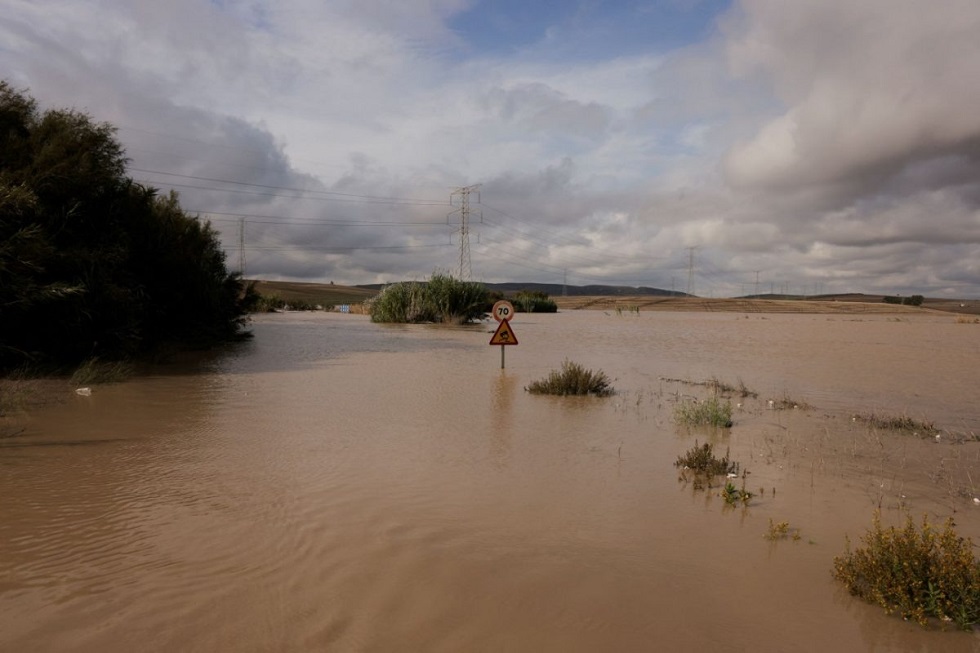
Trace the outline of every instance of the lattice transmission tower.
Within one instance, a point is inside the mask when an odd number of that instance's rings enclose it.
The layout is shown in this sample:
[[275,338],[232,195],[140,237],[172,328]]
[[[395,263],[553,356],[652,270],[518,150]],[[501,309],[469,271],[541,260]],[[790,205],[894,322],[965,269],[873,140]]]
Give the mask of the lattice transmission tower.
[[[459,187],[452,191],[450,198],[450,204],[457,208],[447,216],[447,222],[451,224],[454,218],[458,217],[459,223],[459,232],[460,250],[458,270],[458,279],[470,281],[472,274],[469,234],[473,210],[470,207],[470,196],[476,193],[476,204],[480,203],[479,189],[481,184],[463,187]],[[477,216],[482,223],[482,212],[478,212]]]

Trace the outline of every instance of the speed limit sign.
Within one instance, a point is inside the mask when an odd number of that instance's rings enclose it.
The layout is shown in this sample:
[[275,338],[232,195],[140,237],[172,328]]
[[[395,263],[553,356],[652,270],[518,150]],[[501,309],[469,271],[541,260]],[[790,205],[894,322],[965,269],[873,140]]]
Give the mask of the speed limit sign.
[[492,314],[495,320],[499,322],[505,322],[511,320],[515,312],[513,306],[509,301],[501,300],[495,303],[492,308]]

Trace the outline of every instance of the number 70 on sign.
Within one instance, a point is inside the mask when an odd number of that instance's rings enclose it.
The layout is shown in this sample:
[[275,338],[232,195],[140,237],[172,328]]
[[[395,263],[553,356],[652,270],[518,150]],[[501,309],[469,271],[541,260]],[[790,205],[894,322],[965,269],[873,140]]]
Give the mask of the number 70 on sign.
[[491,311],[494,318],[497,322],[502,322],[509,321],[515,313],[513,305],[509,301],[501,300],[494,304]]

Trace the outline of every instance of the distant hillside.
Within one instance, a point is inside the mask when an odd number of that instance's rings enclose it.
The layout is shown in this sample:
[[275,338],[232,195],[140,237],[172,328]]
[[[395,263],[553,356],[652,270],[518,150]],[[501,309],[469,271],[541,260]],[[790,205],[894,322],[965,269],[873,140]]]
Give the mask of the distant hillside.
[[[540,291],[549,294],[558,304],[560,310],[601,309],[609,310],[618,307],[629,307],[644,310],[687,310],[765,312],[873,312],[912,313],[926,309],[976,316],[980,316],[980,301],[926,298],[921,308],[883,304],[882,296],[857,293],[827,294],[807,297],[772,294],[723,299],[699,298],[655,288],[593,285],[589,286],[563,286],[559,284],[517,283],[485,284],[489,289],[510,296],[522,290]],[[332,306],[344,304],[358,305],[376,295],[383,286],[379,284],[348,286],[314,283],[258,281],[256,289],[264,296],[274,296],[285,300]]]
[[[657,288],[601,285],[573,286],[564,286],[560,284],[552,284],[512,282],[508,283],[483,283],[489,290],[501,292],[508,296],[524,290],[543,292],[553,297],[562,296],[632,296],[687,297],[686,293],[680,292],[673,292]],[[378,291],[383,287],[382,283],[356,286],[360,288]]]

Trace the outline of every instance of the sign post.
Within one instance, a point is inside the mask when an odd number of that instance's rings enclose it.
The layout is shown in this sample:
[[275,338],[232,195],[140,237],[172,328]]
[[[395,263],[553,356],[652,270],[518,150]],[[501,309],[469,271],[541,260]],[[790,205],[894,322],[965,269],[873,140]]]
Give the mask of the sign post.
[[515,345],[519,344],[515,334],[512,329],[509,323],[514,314],[514,309],[512,304],[505,300],[500,300],[493,305],[492,312],[494,318],[499,324],[490,341],[490,345],[497,345],[501,346],[501,369],[505,369],[505,347],[511,345]]

